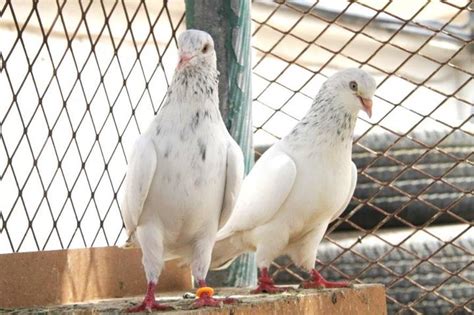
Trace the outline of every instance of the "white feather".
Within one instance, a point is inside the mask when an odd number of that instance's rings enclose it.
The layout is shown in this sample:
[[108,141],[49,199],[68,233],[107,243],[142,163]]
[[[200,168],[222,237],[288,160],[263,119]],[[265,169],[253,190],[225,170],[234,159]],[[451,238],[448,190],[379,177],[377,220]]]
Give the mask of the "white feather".
[[334,214],[330,221],[334,221],[336,219],[342,214],[349,204],[351,200],[355,190],[357,181],[357,169],[356,165],[352,162],[351,175],[352,180],[351,182],[351,186],[349,190],[349,194],[347,196],[346,200],[343,205],[339,210],[339,211]]
[[265,223],[273,217],[280,208],[287,197],[292,188],[296,173],[296,168],[294,163],[291,158],[284,153],[276,150],[270,150],[261,157],[257,162],[249,175],[245,179],[236,205],[229,220],[222,230],[218,232],[217,240],[227,237],[233,233],[244,230],[248,230]]
[[144,203],[147,197],[149,190],[156,168],[156,153],[152,142],[146,135],[142,135],[136,142],[129,161],[125,188],[126,192],[124,199],[122,213],[126,229],[129,237],[135,232],[140,217],[142,212]]
[[238,196],[241,188],[241,183],[244,176],[244,161],[242,152],[240,148],[236,142],[231,138],[227,147],[226,179],[223,203],[219,221],[219,228],[222,228],[229,218],[233,210]]

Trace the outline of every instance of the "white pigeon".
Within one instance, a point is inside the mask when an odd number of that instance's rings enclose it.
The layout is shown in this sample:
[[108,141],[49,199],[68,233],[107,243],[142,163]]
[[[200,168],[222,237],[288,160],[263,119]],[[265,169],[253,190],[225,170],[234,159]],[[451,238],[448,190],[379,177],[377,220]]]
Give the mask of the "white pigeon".
[[288,135],[268,149],[260,158],[244,181],[234,209],[228,221],[218,233],[217,240],[213,253],[212,268],[223,267],[239,254],[250,251],[256,251],[257,265],[260,271],[258,286],[254,292],[279,292],[268,273],[271,262],[280,255],[289,255],[295,264],[311,272],[311,280],[304,282],[304,287],[334,287],[347,286],[347,283],[326,281],[314,268],[317,249],[330,222],[337,218],[348,205],[355,189],[357,178],[356,165],[351,161],[352,137],[359,110],[362,109],[371,117],[372,100],[376,87],[375,79],[361,69],[348,69],[332,75],[322,86],[307,114]]
[[212,250],[217,232],[229,218],[239,191],[244,172],[243,152],[227,131],[218,109],[218,75],[213,39],[205,31],[189,30],[182,33],[178,40],[180,60],[167,93],[167,99],[147,130],[136,141],[128,166],[122,212],[125,225],[130,240],[138,242],[143,254],[143,263],[148,283],[147,292],[143,303],[128,311],[138,311],[169,308],[156,302],[154,292],[165,260],[180,257],[184,263],[190,263],[194,278],[204,290],[198,291],[197,307],[220,304],[212,296],[212,288],[206,288],[205,278],[209,268]]

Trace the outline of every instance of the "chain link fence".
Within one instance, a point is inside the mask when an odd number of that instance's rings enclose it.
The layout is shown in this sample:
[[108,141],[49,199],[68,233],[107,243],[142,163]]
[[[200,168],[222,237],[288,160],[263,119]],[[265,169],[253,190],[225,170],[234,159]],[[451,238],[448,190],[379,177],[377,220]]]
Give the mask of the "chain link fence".
[[125,237],[119,209],[120,191],[125,175],[127,160],[126,154],[141,130],[147,126],[163,101],[175,67],[177,57],[176,34],[184,29],[184,3],[178,2],[168,5],[155,1],[21,1],[13,2],[7,1],[2,8],[1,47],[4,68],[0,83],[2,98],[1,112],[2,134],[0,150],[0,172],[2,179],[0,252],[11,252],[113,245]]
[[[462,314],[472,312],[474,305],[474,238],[473,157],[474,49],[473,40],[474,20],[469,1],[254,1],[252,9],[254,62],[253,75],[254,139],[257,157],[272,143],[287,133],[305,113],[322,82],[338,69],[360,66],[372,74],[378,83],[372,120],[361,115],[356,127],[353,158],[359,169],[359,181],[354,198],[345,213],[331,226],[318,254],[318,264],[327,278],[352,280],[356,283],[377,282],[386,284],[389,313]],[[147,126],[163,101],[177,58],[176,34],[184,29],[184,2],[180,1],[7,1],[1,4],[0,47],[1,134],[0,155],[1,194],[0,203],[0,253],[114,245],[124,240],[119,204],[129,150],[140,131]],[[272,274],[281,283],[294,283],[307,276],[284,256],[273,263]]]
[[[471,313],[474,307],[474,230],[472,226],[474,205],[472,190],[474,186],[473,151],[474,50],[473,41],[474,18],[470,1],[259,1],[254,3],[253,11],[255,60],[254,65],[254,121],[257,155],[266,149],[266,145],[287,134],[308,109],[319,86],[331,73],[349,67],[361,67],[373,75],[378,83],[372,120],[360,115],[355,132],[353,159],[359,170],[358,186],[350,206],[330,228],[318,252],[318,265],[329,279],[350,279],[356,283],[377,282],[386,284],[389,313],[460,314]],[[273,275],[279,282],[296,283],[309,276],[292,264],[288,258],[282,257],[275,262],[272,269]]]

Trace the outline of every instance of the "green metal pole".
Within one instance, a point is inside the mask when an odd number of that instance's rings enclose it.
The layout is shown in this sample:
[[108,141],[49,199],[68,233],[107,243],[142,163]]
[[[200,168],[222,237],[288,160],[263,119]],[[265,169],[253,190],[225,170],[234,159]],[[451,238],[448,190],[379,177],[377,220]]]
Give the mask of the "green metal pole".
[[[250,42],[251,34],[250,11],[250,0],[185,0],[186,8],[186,24],[188,29],[192,28],[206,31],[213,37],[217,56],[217,66],[220,73],[219,80],[219,107],[227,127],[231,134],[241,147],[245,158],[246,173],[253,166],[254,158],[252,142],[251,97],[251,51]],[[256,282],[257,271],[255,261],[254,254],[245,254],[240,257],[229,267],[227,280],[222,285],[241,286],[254,286]]]

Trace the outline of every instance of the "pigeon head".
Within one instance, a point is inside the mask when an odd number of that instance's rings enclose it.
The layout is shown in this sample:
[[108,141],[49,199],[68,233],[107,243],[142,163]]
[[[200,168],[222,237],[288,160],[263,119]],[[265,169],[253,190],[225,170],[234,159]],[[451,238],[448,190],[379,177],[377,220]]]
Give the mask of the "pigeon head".
[[325,84],[327,89],[328,88],[336,89],[338,97],[340,98],[341,103],[350,108],[352,112],[357,112],[361,109],[366,112],[370,119],[372,112],[372,99],[374,95],[376,87],[376,83],[372,76],[363,70],[355,68],[351,68],[336,73],[327,80]]
[[214,48],[214,42],[211,36],[207,33],[203,31],[191,29],[184,32],[178,37],[179,58],[179,62],[177,68],[178,70],[199,65],[206,65],[215,68],[216,66],[216,54]]

